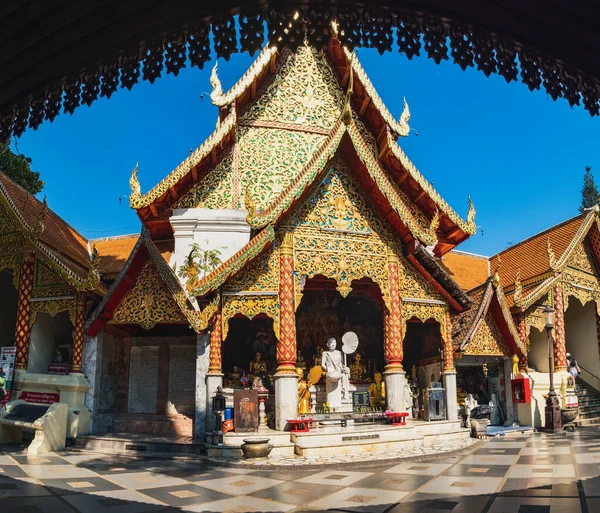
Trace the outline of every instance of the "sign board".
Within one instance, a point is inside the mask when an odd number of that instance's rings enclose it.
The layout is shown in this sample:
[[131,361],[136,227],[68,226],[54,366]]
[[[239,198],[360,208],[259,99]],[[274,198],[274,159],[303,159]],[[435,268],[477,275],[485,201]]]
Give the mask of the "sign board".
[[53,364],[49,364],[47,370],[47,374],[52,375],[67,375],[68,373],[68,365],[66,364],[61,364],[51,363]]
[[30,403],[45,404],[52,404],[56,402],[60,402],[60,395],[56,393],[33,392],[29,391],[23,391],[20,396],[20,399]]
[[370,406],[370,397],[369,392],[364,391],[362,392],[352,392],[352,401],[353,411],[363,413],[367,413]]
[[5,398],[2,402],[6,404],[10,399],[14,375],[14,369],[16,357],[16,346],[9,346],[0,348],[0,367],[4,370],[5,386],[7,394]]
[[258,431],[259,423],[258,398],[258,391],[255,389],[251,390],[245,389],[240,390],[234,390],[234,432],[254,432]]

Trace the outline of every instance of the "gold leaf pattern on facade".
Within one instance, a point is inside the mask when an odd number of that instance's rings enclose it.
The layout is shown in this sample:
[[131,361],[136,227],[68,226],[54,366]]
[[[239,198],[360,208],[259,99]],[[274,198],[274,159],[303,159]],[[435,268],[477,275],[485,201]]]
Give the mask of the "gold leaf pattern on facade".
[[224,341],[227,337],[229,329],[229,320],[236,315],[240,314],[251,320],[259,314],[264,314],[273,320],[273,329],[276,337],[278,340],[280,335],[279,324],[279,299],[277,295],[270,296],[252,295],[245,295],[243,296],[224,296],[222,306],[222,336]]
[[242,121],[251,120],[274,121],[327,129],[331,129],[341,114],[344,102],[344,96],[333,71],[323,54],[308,46],[302,46],[294,53],[284,49],[278,60],[280,67],[264,94],[251,106],[241,118]]
[[47,313],[51,317],[55,317],[57,313],[64,311],[68,311],[71,322],[75,326],[76,300],[73,296],[73,298],[63,299],[56,299],[44,301],[32,301],[30,309],[30,319],[29,317],[30,326],[34,325],[38,313]]
[[497,325],[493,319],[490,311],[488,311],[473,338],[465,350],[465,355],[507,356],[511,354],[505,343],[501,333]]
[[573,267],[591,274],[597,274],[596,268],[594,262],[593,257],[588,247],[587,243],[583,241],[576,247],[571,255],[567,264],[569,267]]
[[160,322],[185,322],[186,319],[164,283],[153,263],[149,261],[142,270],[134,286],[120,304],[114,313],[113,321],[119,323],[133,323],[138,324],[144,329],[150,329]]

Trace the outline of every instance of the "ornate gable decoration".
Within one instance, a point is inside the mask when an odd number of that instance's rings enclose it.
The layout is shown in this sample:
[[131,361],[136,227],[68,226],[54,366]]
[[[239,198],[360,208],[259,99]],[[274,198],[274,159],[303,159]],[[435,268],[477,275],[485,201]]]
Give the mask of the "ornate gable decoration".
[[478,328],[473,338],[465,350],[464,354],[469,355],[484,356],[509,356],[511,353],[504,341],[503,337],[490,312],[488,311],[483,321]]
[[596,268],[593,257],[587,244],[584,240],[576,247],[571,255],[567,264],[567,267],[572,267],[585,272],[596,275],[598,274]]
[[[295,267],[298,276],[313,277],[318,274],[322,274],[337,281],[338,285],[337,289],[345,298],[351,291],[351,281],[363,278],[369,278],[379,285],[385,302],[389,302],[387,267],[387,251],[388,243],[394,241],[391,233],[369,206],[350,177],[346,163],[341,158],[336,157],[324,179],[308,198],[284,219],[282,224],[293,230]],[[297,298],[302,297],[297,278]]]
[[150,329],[160,322],[188,322],[178,306],[153,263],[149,260],[141,272],[136,283],[115,311],[111,322],[138,324],[144,329]]

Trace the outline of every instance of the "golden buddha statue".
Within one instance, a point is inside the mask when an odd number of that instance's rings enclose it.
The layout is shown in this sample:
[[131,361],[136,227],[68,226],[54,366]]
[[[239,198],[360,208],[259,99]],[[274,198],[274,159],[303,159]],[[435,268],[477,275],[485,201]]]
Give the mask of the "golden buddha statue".
[[262,356],[260,352],[256,352],[254,360],[250,362],[249,367],[249,378],[251,375],[253,379],[253,377],[260,374],[264,374],[267,370],[267,365]]
[[351,363],[349,367],[351,380],[353,382],[360,382],[365,381],[366,375],[366,366],[361,362],[362,356],[358,353],[356,353],[353,363]]
[[515,376],[519,374],[519,359],[518,355],[514,354],[512,358],[513,368],[513,370],[512,371]]
[[369,390],[370,404],[371,408],[385,408],[385,384],[382,380],[382,374],[379,372],[375,372],[374,377],[374,382],[370,384]]
[[298,376],[298,414],[300,415],[307,414],[311,412],[311,397],[309,388],[310,388],[309,384],[303,379],[304,373],[303,369],[299,368],[296,368],[296,372]]
[[233,366],[232,372],[229,375],[229,384],[233,386],[238,386],[240,385],[240,381],[241,375],[239,368],[237,366]]

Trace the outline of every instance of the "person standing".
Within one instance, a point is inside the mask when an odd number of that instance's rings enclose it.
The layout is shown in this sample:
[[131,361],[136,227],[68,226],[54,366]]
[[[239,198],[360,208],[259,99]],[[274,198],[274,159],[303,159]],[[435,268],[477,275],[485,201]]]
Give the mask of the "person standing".
[[566,353],[567,363],[567,369],[574,379],[576,379],[581,371],[576,360],[572,357],[570,353]]

